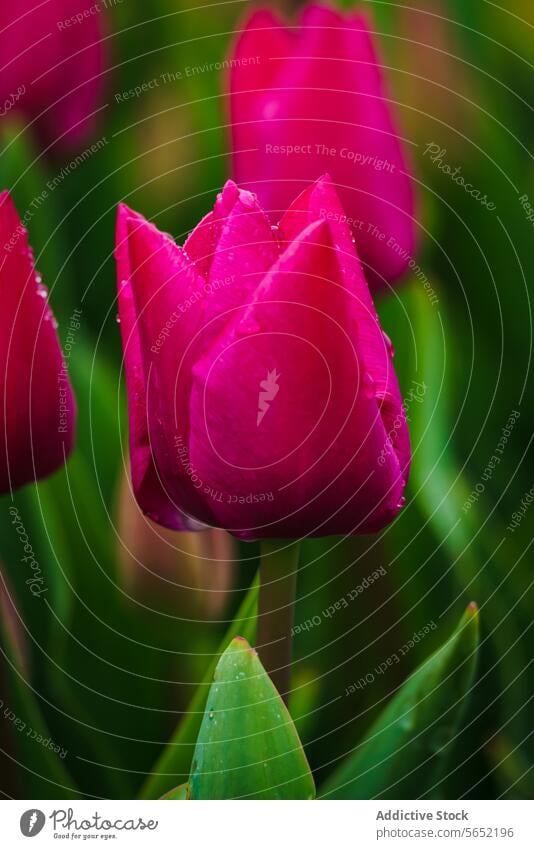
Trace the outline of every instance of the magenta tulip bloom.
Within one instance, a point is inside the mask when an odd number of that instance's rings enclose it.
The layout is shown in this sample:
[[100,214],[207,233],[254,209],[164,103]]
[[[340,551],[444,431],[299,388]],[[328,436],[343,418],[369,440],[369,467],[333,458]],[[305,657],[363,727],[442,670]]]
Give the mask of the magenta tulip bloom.
[[0,7],[0,118],[19,111],[28,122],[32,122],[45,143],[66,146],[79,144],[91,129],[99,107],[104,67],[103,30],[103,12],[99,4],[88,4],[80,0],[28,0],[22,4],[19,0],[2,0]]
[[1,192],[0,197],[0,289],[2,308],[0,312],[0,379],[2,432],[0,438],[0,492],[4,493],[50,474],[63,464],[72,447],[74,434],[75,402],[59,343],[54,319],[47,301],[47,292],[35,270],[27,236],[8,192]]
[[133,487],[141,508],[156,521],[173,528],[190,527],[192,521],[220,526],[243,538],[365,533],[378,530],[392,520],[402,505],[410,457],[409,439],[389,341],[382,332],[343,212],[331,181],[323,177],[299,196],[274,229],[253,194],[227,182],[211,213],[197,226],[182,248],[125,205],[119,208],[117,249],[119,304],[128,393]]
[[341,13],[327,6],[309,2],[295,27],[286,26],[270,9],[253,11],[238,37],[231,57],[230,102],[234,178],[239,184],[254,191],[275,222],[295,196],[325,171],[331,174],[346,213],[371,287],[377,289],[389,285],[406,271],[415,248],[414,194],[403,148],[395,124],[371,30],[363,13]]

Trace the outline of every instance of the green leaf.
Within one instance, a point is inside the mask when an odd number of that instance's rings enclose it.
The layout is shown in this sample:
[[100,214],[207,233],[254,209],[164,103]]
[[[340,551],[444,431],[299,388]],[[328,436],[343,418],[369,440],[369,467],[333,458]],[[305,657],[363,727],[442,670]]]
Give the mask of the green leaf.
[[395,798],[400,799],[418,798],[432,790],[441,777],[445,764],[445,759],[459,726],[462,710],[469,694],[474,675],[479,638],[478,609],[475,604],[471,604],[451,637],[411,675],[376,721],[364,739],[321,788],[321,797],[341,799]]
[[200,728],[210,686],[213,679],[218,659],[228,644],[238,633],[242,633],[251,642],[255,637],[258,584],[257,576],[228,629],[213,660],[210,664],[203,679],[199,685],[185,715],[180,721],[172,738],[166,747],[140,792],[139,797],[147,799],[157,799],[167,792],[180,778],[187,779],[189,773],[192,753]]
[[244,638],[236,637],[225,651],[217,665],[194,755],[190,778],[191,799],[311,799],[315,797],[314,781],[295,727],[287,709],[256,653]]
[[175,788],[168,793],[161,797],[163,801],[164,800],[190,800],[190,786],[187,782]]

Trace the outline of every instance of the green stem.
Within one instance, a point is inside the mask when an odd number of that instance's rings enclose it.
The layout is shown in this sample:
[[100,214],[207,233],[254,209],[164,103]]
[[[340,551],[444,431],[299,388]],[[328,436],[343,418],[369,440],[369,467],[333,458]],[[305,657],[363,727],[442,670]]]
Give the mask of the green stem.
[[260,579],[256,646],[261,662],[287,705],[290,687],[292,644],[292,633],[299,552],[299,543],[286,540],[263,540],[261,546]]

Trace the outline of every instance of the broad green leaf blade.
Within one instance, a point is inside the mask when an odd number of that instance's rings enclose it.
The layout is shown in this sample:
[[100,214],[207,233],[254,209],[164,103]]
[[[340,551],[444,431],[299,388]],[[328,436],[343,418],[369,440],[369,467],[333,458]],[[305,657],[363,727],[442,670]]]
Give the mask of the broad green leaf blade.
[[147,799],[159,799],[181,779],[186,780],[189,774],[193,751],[202,720],[210,685],[213,679],[218,659],[230,641],[239,633],[243,634],[248,641],[253,641],[255,636],[258,587],[257,576],[221,642],[219,650],[210,664],[202,681],[199,685],[186,713],[180,721],[172,738],[166,747],[140,792],[139,797]]
[[226,650],[217,665],[193,759],[190,781],[192,799],[311,799],[315,797],[314,781],[295,727],[287,709],[256,653],[244,638],[237,636]]
[[163,801],[164,800],[190,800],[190,786],[187,782],[175,788],[168,793],[161,797]]
[[478,610],[475,604],[470,604],[451,637],[411,675],[376,721],[364,739],[321,788],[321,798],[348,799],[392,798],[403,799],[418,798],[432,790],[441,777],[449,746],[457,731],[474,676],[479,637]]

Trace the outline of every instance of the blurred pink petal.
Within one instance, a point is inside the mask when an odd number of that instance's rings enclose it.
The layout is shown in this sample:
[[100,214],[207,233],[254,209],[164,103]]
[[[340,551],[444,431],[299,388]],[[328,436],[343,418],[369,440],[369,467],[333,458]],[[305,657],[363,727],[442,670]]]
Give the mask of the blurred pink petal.
[[393,118],[394,104],[389,100],[371,29],[363,14],[343,14],[325,5],[311,3],[304,7],[297,27],[288,27],[265,9],[251,14],[239,35],[233,51],[230,78],[230,100],[234,177],[239,184],[254,191],[275,222],[297,194],[324,172],[331,173],[352,228],[368,280],[373,288],[383,288],[398,279],[406,270],[415,250],[414,193],[404,150]]
[[0,104],[3,108],[2,117],[13,109],[22,113],[28,122],[35,122],[35,127],[45,143],[66,147],[80,144],[91,131],[100,105],[105,59],[103,40],[104,34],[104,12],[99,4],[89,5],[81,0],[26,0],[22,3],[14,0],[2,0],[0,7]]
[[2,305],[0,316],[0,385],[3,427],[0,442],[0,492],[6,492],[51,473],[63,464],[73,445],[75,417],[75,401],[60,347],[54,318],[47,301],[47,292],[35,270],[33,256],[26,235],[8,191],[0,194],[0,290]]

